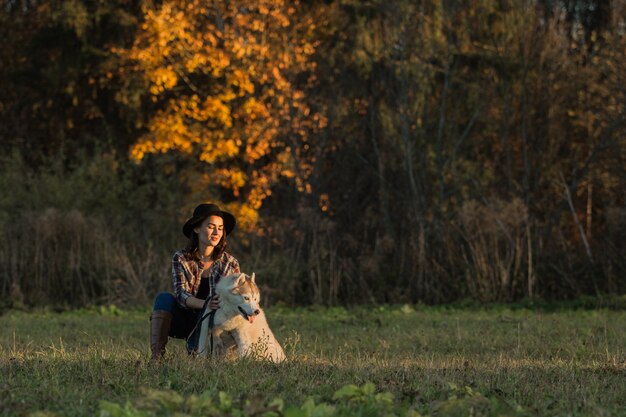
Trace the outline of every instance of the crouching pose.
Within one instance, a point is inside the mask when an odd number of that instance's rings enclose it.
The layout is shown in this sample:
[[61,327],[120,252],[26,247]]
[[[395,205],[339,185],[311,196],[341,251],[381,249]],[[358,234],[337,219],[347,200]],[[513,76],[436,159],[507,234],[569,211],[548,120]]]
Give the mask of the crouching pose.
[[194,331],[199,315],[205,306],[205,300],[209,299],[208,308],[212,310],[219,308],[219,297],[216,296],[215,287],[222,277],[240,272],[238,261],[232,256],[225,252],[226,238],[234,229],[236,221],[233,215],[221,210],[216,204],[200,204],[195,209],[192,217],[183,225],[183,233],[189,240],[187,247],[175,253],[172,260],[173,292],[161,292],[156,298],[153,311],[150,318],[151,358],[154,363],[162,358],[169,337],[187,339],[187,349],[190,354],[196,350],[198,337],[200,331]]

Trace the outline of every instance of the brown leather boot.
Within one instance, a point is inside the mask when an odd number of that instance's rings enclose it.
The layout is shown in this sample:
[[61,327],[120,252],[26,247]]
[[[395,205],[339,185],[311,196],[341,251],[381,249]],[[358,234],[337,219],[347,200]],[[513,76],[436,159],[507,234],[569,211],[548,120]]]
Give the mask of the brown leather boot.
[[168,336],[170,329],[172,318],[172,313],[164,310],[156,310],[151,313],[150,320],[151,357],[151,361],[154,363],[159,362],[165,352],[165,347],[168,341]]

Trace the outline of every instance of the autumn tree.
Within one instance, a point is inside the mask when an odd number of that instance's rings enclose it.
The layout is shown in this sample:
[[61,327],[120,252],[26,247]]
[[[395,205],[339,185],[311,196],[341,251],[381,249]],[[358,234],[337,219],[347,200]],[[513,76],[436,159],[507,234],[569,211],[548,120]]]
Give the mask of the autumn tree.
[[[131,71],[138,76],[147,94],[139,98],[121,92],[117,100],[127,106],[144,105],[143,133],[131,148],[131,157],[139,162],[148,154],[175,152],[182,155],[202,173],[192,187],[200,199],[214,198],[233,203],[230,207],[238,213],[242,224],[249,226],[255,222],[259,208],[272,191],[272,186],[281,178],[293,178],[301,189],[305,189],[311,161],[307,157],[309,134],[324,124],[324,119],[307,105],[303,90],[313,79],[312,72],[314,65],[310,60],[316,45],[310,34],[316,25],[302,13],[297,2],[267,0],[263,1],[238,0],[229,2],[211,1],[165,1],[154,7],[145,6],[142,26],[132,48],[116,51],[128,62],[123,71]],[[137,81],[129,76],[129,83]]]

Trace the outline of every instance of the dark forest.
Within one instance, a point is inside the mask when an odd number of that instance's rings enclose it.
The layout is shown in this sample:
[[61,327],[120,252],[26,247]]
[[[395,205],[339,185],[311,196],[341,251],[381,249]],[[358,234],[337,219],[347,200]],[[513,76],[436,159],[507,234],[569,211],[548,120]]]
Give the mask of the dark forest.
[[306,304],[497,302],[570,299],[624,294],[626,280],[626,1],[556,0],[398,0],[254,0],[211,1],[85,0],[32,1],[3,0],[0,5],[0,299],[8,305],[148,304],[157,291],[170,287],[170,255],[185,244],[180,228],[198,202],[216,202],[236,214],[239,223],[227,250],[239,259],[243,270],[256,273],[267,303]]

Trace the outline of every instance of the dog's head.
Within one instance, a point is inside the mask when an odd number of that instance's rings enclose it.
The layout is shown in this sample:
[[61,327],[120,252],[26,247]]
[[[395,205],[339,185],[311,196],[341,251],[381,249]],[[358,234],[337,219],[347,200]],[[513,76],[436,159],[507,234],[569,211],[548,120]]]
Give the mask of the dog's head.
[[218,282],[216,290],[220,297],[220,303],[230,305],[236,308],[243,317],[245,319],[251,323],[253,323],[257,315],[260,314],[260,293],[258,287],[255,282],[255,273],[250,276],[243,273],[229,275],[223,278]]

